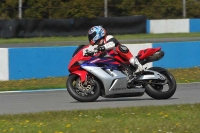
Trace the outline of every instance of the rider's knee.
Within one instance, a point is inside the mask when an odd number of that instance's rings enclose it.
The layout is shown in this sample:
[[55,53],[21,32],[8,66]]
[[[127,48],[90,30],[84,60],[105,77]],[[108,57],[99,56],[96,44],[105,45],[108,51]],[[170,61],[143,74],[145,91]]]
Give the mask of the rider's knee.
[[129,49],[125,46],[123,45],[119,45],[118,48],[119,51],[123,53],[129,53]]

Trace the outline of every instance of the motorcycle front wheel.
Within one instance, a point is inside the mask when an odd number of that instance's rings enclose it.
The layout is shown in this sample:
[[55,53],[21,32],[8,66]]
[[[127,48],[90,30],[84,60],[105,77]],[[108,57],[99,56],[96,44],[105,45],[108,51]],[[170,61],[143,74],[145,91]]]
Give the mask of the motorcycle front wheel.
[[100,86],[98,82],[94,79],[91,80],[87,82],[87,84],[82,83],[79,76],[75,74],[71,74],[68,78],[66,84],[67,90],[72,97],[78,101],[83,102],[92,102],[96,100],[100,95]]

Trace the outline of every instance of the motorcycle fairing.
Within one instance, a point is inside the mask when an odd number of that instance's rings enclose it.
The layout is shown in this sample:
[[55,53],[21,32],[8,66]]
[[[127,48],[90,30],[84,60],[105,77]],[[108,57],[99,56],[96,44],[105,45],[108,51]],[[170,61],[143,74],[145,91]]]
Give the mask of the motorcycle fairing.
[[[112,70],[108,69],[103,70],[103,69],[99,67],[89,66],[84,66],[83,69],[84,69],[96,76],[96,77],[102,81],[105,91],[105,96],[113,95],[118,94],[132,93],[143,92],[145,91],[145,88],[139,87],[131,88],[127,88],[127,82],[126,75],[125,75],[120,71],[116,70],[110,71]],[[145,74],[137,79],[138,81],[141,80],[141,81],[148,80],[154,80],[156,79],[163,80],[163,81],[167,79],[161,74],[155,71],[151,70],[145,70],[146,73],[152,73],[145,75]]]
[[100,57],[94,57],[92,58],[87,61],[86,61],[83,63],[81,65],[82,69],[84,66],[93,66],[105,68],[112,68],[113,70],[117,70],[117,67],[120,66],[120,63],[115,60],[115,59],[108,57],[98,58]]
[[88,72],[84,70],[78,70],[71,73],[74,74],[79,75],[79,76],[81,80],[81,82],[84,82],[86,79],[86,75],[87,77]]
[[125,75],[120,71],[116,70],[112,70],[112,71],[109,69],[103,70],[103,69],[99,67],[89,66],[84,66],[83,69],[84,69],[96,76],[97,78],[101,80],[105,89],[105,96],[107,96],[117,94],[131,93],[144,92],[145,90],[144,88],[140,88],[130,89],[127,88],[127,82],[126,75]]
[[[121,65],[120,64],[111,58],[102,58],[102,59],[95,57],[92,58],[87,61],[83,61],[83,63],[81,65],[82,69],[84,66],[94,66],[94,68],[99,66],[96,64],[100,64],[98,63],[105,65],[104,69],[105,68],[112,68],[113,70],[115,69],[116,71],[117,67],[117,66]],[[81,82],[84,82],[86,79],[86,75],[87,77],[88,72],[84,70],[78,70],[70,72],[72,73],[80,76]],[[70,71],[71,70],[75,70],[76,67],[71,67]]]
[[80,65],[77,63],[80,61],[86,61],[90,59],[92,57],[88,56],[83,56],[84,54],[83,48],[84,49],[88,47],[89,47],[89,45],[84,45],[79,48],[77,48],[73,55],[73,59],[69,62],[68,69],[71,73],[72,72],[77,68],[73,68],[78,66],[76,64]]
[[[142,73],[144,73],[144,75],[142,75],[136,80],[156,80],[154,79],[159,80],[157,79],[162,80],[166,80],[166,77],[161,74],[158,72],[151,70],[146,70]],[[146,76],[145,74],[146,72]]]
[[142,50],[139,51],[137,56],[138,56],[140,60],[144,59],[152,55],[158,51],[162,50],[161,49],[161,47],[157,47],[159,48],[149,48]]

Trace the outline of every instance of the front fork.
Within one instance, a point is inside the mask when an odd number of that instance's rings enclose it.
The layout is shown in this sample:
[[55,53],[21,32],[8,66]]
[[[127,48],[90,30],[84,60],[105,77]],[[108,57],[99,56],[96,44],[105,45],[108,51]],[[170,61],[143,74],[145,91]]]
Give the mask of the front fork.
[[73,72],[70,74],[75,74],[79,76],[82,83],[85,82],[83,83],[87,83],[87,78],[88,72],[84,70],[78,70]]
[[[84,70],[77,70],[77,71],[72,72],[72,74],[75,74],[78,75],[80,77],[81,82],[85,86],[88,85],[88,82],[89,84],[94,85],[94,83],[92,81],[94,80],[90,78],[94,78],[89,76],[90,76],[87,71]],[[90,82],[90,83],[89,83]]]

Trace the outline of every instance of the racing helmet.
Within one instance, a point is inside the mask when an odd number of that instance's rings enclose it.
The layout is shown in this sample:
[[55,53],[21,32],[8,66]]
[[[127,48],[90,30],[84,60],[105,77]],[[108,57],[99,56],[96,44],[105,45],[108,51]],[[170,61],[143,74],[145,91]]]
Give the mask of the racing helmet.
[[88,38],[91,45],[93,45],[97,43],[98,41],[106,36],[106,30],[101,26],[93,26],[93,27],[89,29],[88,34]]

